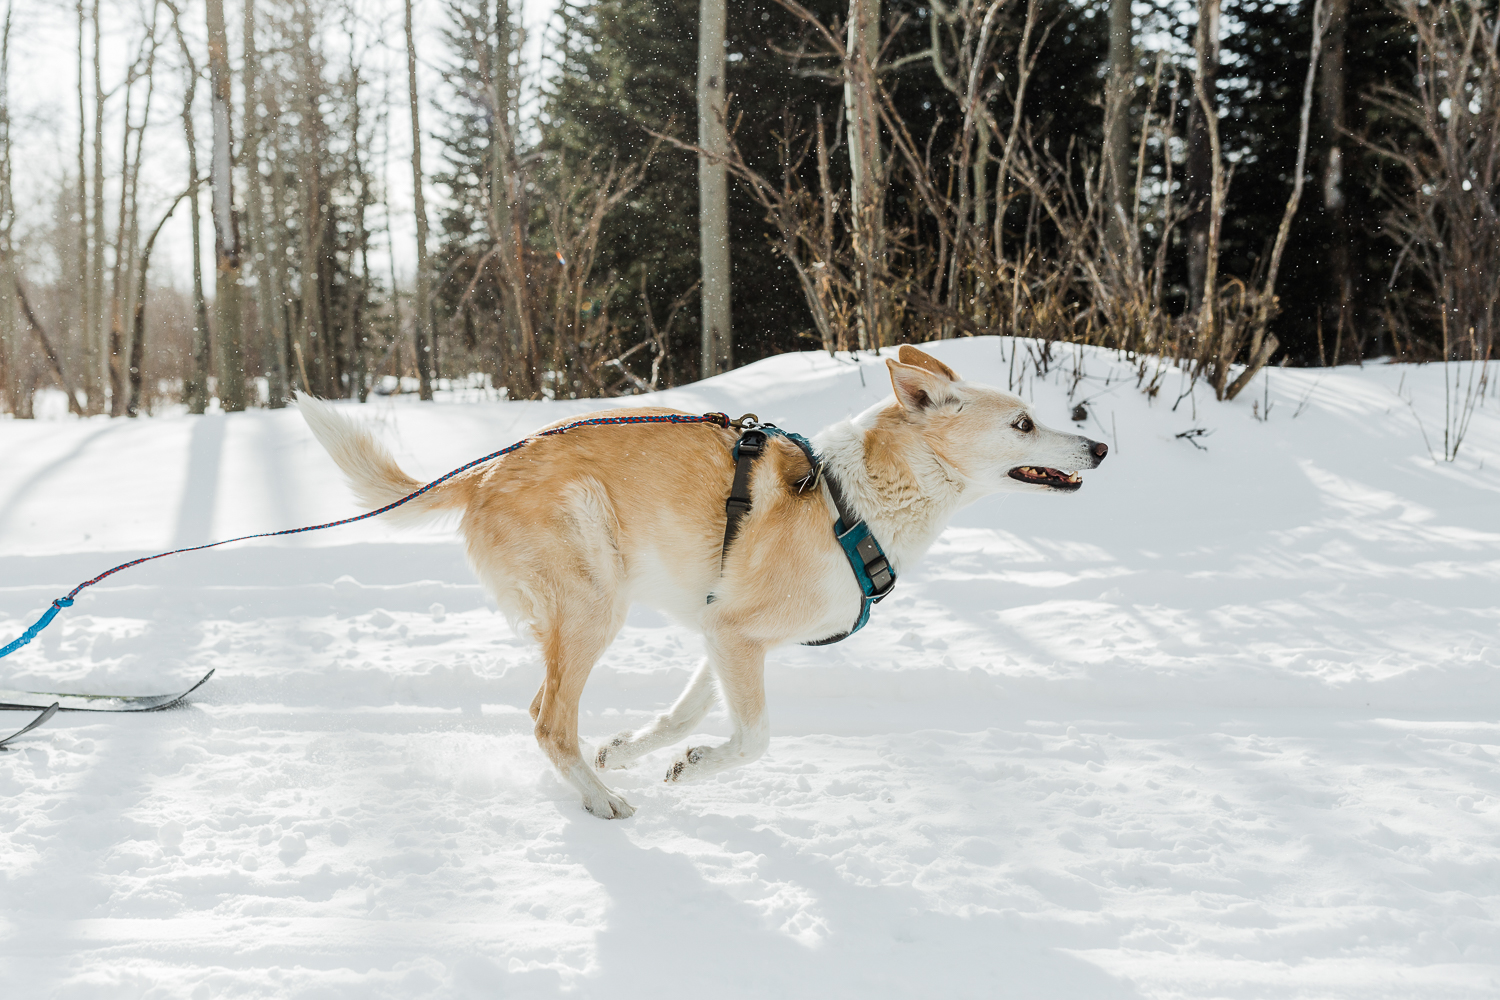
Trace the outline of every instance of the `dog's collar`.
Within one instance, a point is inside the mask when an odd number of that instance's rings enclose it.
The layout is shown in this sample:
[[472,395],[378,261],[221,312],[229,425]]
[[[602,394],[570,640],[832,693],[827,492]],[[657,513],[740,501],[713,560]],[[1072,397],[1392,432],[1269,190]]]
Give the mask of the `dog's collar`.
[[[721,555],[721,568],[742,521],[750,510],[749,478],[752,461],[763,452],[771,434],[781,436],[795,444],[809,460],[810,472],[794,484],[799,494],[824,484],[838,516],[834,528],[834,534],[851,566],[862,593],[860,614],[851,629],[831,637],[803,643],[812,646],[828,645],[842,640],[862,628],[869,620],[871,609],[891,592],[897,579],[894,568],[866,522],[858,517],[849,505],[837,478],[824,464],[807,438],[746,416],[737,422],[742,432],[731,451],[735,464],[735,471],[726,505],[726,529]],[[713,603],[714,595],[708,594],[708,602]]]

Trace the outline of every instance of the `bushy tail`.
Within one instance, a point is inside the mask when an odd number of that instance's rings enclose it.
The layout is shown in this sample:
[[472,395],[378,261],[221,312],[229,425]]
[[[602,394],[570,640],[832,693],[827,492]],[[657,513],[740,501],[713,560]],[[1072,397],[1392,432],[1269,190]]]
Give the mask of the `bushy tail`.
[[[382,507],[416,491],[424,484],[403,472],[385,447],[365,429],[339,412],[336,407],[303,392],[297,392],[296,404],[312,432],[344,474],[359,502],[372,509]],[[394,520],[415,521],[446,510],[464,508],[468,503],[471,485],[470,476],[458,476],[385,515]]]

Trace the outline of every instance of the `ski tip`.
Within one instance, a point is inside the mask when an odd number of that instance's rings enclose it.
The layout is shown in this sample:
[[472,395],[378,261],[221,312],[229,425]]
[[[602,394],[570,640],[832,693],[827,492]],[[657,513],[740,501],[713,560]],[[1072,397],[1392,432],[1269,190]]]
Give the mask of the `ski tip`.
[[59,711],[60,706],[59,702],[54,702],[49,706],[42,710],[40,714],[27,725],[12,735],[0,741],[0,751],[7,751],[14,748],[8,745],[13,741],[37,728],[45,723]]
[[170,701],[148,710],[151,711],[159,711],[177,708],[183,706],[189,696],[209,680],[216,673],[216,668],[212,668],[197,682],[181,694]]

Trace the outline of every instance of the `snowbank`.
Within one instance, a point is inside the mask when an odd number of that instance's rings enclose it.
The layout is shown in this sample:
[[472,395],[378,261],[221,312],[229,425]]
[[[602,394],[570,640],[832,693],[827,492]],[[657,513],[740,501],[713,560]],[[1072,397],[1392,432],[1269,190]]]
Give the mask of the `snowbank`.
[[[0,662],[0,686],[121,692],[166,690],[219,668],[189,709],[135,718],[62,715],[0,759],[0,978],[16,995],[130,997],[860,996],[1045,997],[1480,997],[1500,992],[1500,519],[1500,405],[1490,389],[1455,463],[1440,462],[1445,378],[1464,366],[1273,370],[1233,405],[1188,395],[1173,372],[1153,401],[1136,390],[1132,366],[1106,353],[1065,349],[1039,377],[1010,342],[976,338],[931,348],[967,378],[1020,388],[1045,422],[1068,427],[1074,403],[1087,400],[1085,432],[1113,448],[1077,496],[988,500],[965,512],[860,634],[832,648],[778,650],[768,672],[773,747],[766,760],[701,786],[664,787],[665,753],[613,779],[641,811],[614,825],[589,818],[533,748],[525,709],[541,676],[536,654],[489,609],[448,531],[400,532],[378,523],[157,562],[93,587],[33,646]],[[126,420],[0,422],[0,634],[6,641],[77,581],[147,551],[346,516],[353,508],[337,474],[294,412]],[[882,363],[789,354],[658,397],[685,410],[747,412],[808,432],[888,393]],[[412,474],[428,478],[598,401],[420,406],[399,396],[364,407]],[[646,719],[676,694],[699,655],[696,637],[639,612],[600,666],[584,698],[584,733],[597,738]]]

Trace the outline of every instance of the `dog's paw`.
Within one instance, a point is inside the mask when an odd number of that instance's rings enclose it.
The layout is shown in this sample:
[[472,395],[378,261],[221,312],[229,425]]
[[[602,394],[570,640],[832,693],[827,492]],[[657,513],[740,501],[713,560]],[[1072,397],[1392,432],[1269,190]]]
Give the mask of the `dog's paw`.
[[627,754],[626,749],[631,740],[632,735],[629,731],[617,735],[599,748],[594,758],[595,768],[599,770],[614,769],[623,769],[629,766],[634,760],[634,755]]
[[663,781],[670,783],[692,781],[696,776],[697,767],[709,752],[711,748],[707,747],[696,747],[688,749],[682,756],[676,758]]
[[585,796],[583,800],[584,807],[590,814],[603,819],[623,819],[631,817],[636,809],[622,797],[606,791],[603,795]]

